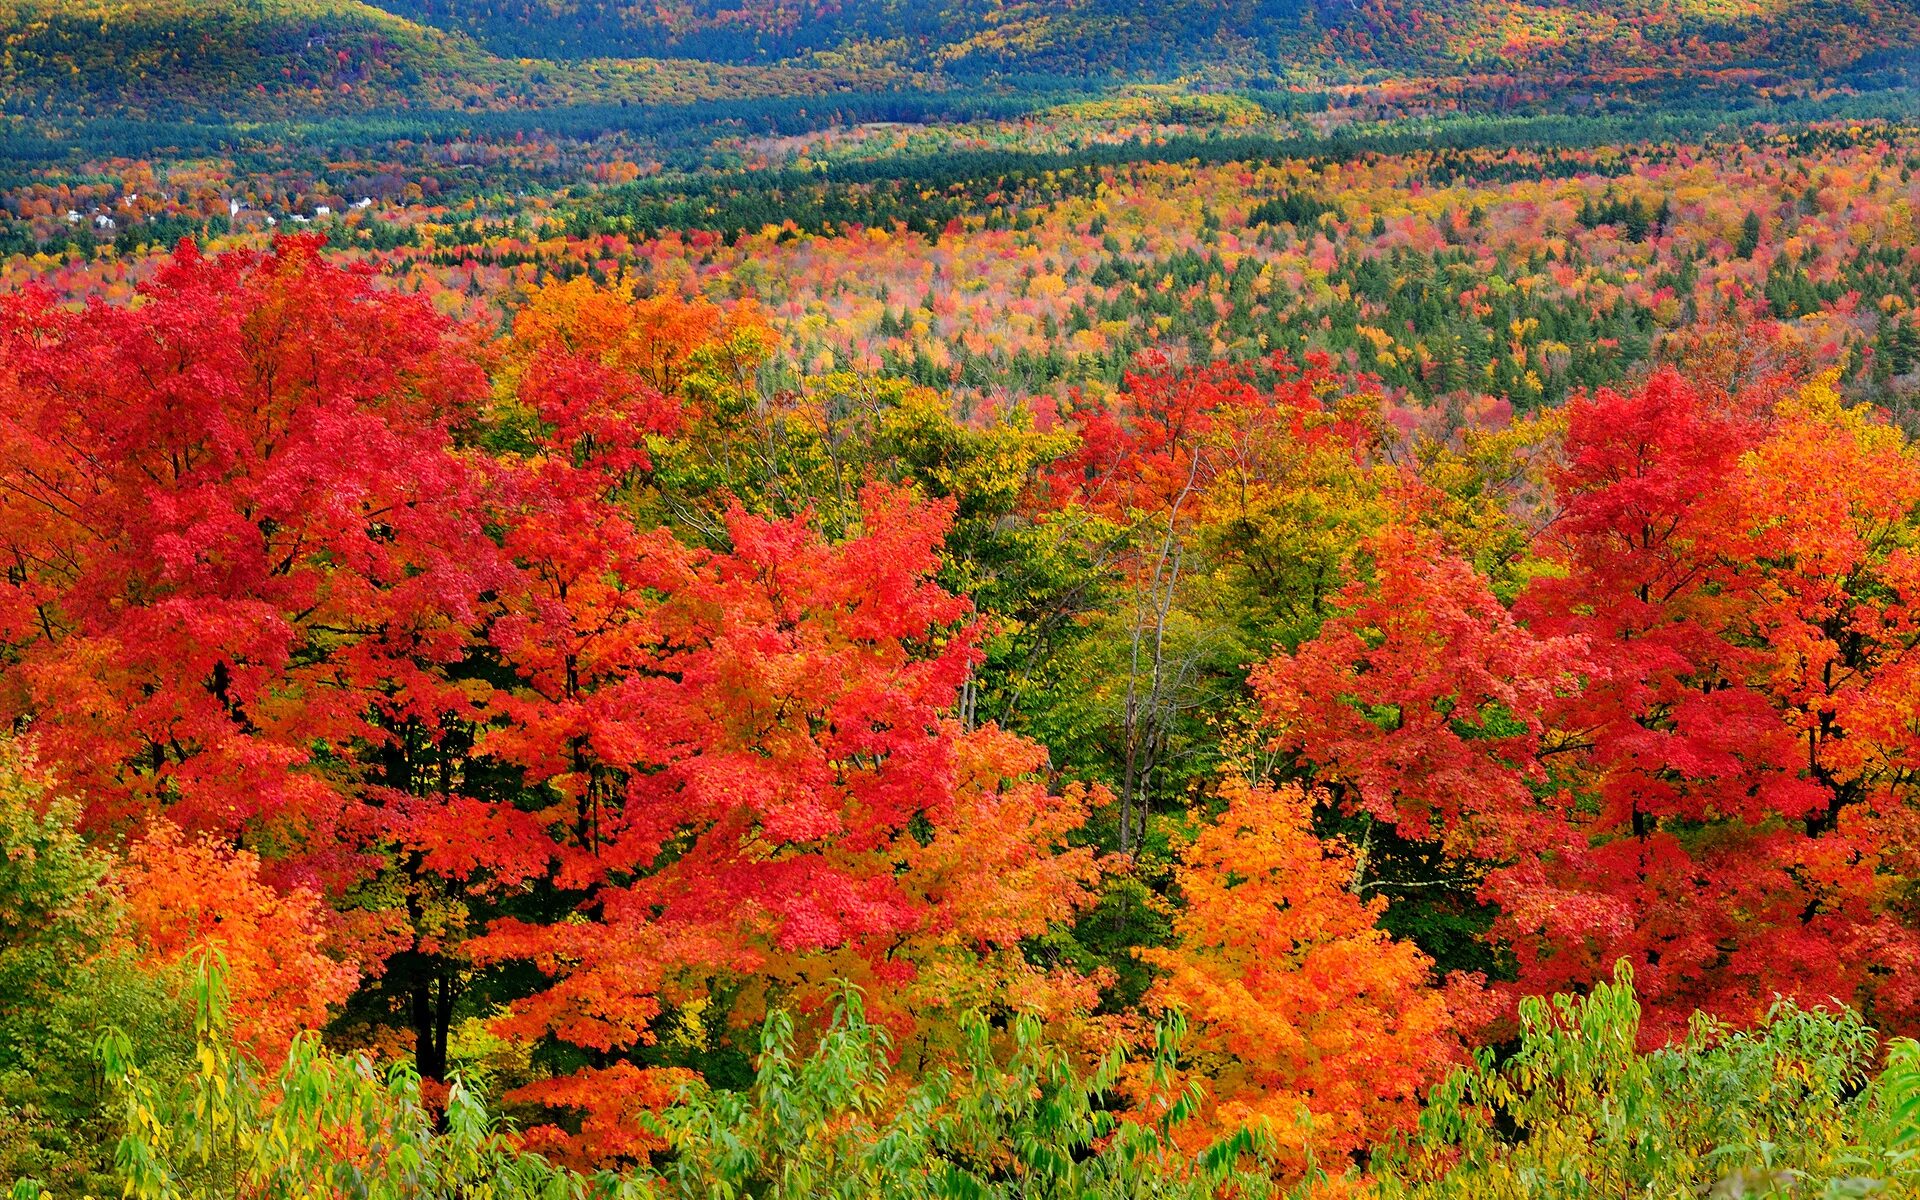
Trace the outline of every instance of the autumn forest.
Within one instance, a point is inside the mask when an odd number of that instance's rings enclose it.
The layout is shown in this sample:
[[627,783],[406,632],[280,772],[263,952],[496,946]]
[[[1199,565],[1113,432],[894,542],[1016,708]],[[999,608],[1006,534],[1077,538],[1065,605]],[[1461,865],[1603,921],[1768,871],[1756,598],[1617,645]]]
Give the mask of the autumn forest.
[[1765,4],[1037,0],[1023,5],[497,0],[0,0],[0,1182],[16,1200],[668,1200],[1134,1200],[1909,1196],[1920,1193],[1920,95],[1920,11],[1900,1]]

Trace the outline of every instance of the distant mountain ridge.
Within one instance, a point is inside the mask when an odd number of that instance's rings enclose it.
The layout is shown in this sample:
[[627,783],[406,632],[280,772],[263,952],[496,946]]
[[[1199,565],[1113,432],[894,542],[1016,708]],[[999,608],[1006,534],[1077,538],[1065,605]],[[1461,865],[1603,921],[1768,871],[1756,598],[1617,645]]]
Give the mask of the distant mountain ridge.
[[313,116],[410,107],[461,111],[590,102],[647,104],[940,87],[999,77],[1080,78],[1095,82],[1193,73],[1314,83],[1384,76],[1462,76],[1506,72],[1581,75],[1752,67],[1829,82],[1907,64],[1920,44],[1920,0],[1587,0],[1574,4],[1534,4],[1508,0],[860,0],[175,0],[0,0],[0,116],[144,118]]
[[1590,0],[1568,4],[1487,0],[1056,0],[674,0],[373,0],[382,7],[421,23],[469,34],[499,54],[567,59],[628,55],[693,58],[730,63],[774,62],[807,55],[867,59],[966,74],[1013,70],[1065,73],[1165,72],[1228,61],[1260,70],[1414,69],[1439,73],[1478,69],[1601,70],[1685,65],[1787,67],[1819,72],[1843,69],[1866,55],[1920,45],[1920,8],[1909,0]]
[[686,58],[614,59],[566,63],[497,55],[463,32],[436,28],[361,0],[0,0],[0,117],[158,120],[322,118],[368,111],[419,108],[455,112],[564,106],[571,103],[644,104],[724,100],[856,90],[880,93],[913,86],[918,80],[899,69],[715,63]]

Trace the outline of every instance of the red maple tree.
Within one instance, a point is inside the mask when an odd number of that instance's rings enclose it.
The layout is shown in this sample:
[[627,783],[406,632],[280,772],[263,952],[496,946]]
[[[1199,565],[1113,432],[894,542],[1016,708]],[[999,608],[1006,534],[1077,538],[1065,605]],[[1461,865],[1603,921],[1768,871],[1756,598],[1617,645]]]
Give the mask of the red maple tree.
[[1652,1040],[1678,1032],[1695,1009],[1749,1021],[1778,995],[1869,1001],[1890,1017],[1910,1010],[1915,939],[1890,910],[1890,883],[1911,804],[1900,765],[1912,751],[1902,694],[1913,640],[1911,564],[1898,534],[1920,478],[1892,430],[1842,406],[1820,382],[1796,393],[1704,394],[1668,370],[1630,394],[1604,391],[1570,405],[1563,466],[1554,480],[1561,512],[1544,533],[1544,564],[1508,613],[1464,565],[1406,535],[1385,544],[1375,579],[1349,591],[1346,610],[1296,655],[1277,658],[1258,677],[1283,742],[1360,805],[1416,837],[1438,836],[1487,867],[1482,895],[1500,907],[1493,934],[1514,948],[1522,990],[1549,991],[1591,983],[1622,957],[1635,961]]

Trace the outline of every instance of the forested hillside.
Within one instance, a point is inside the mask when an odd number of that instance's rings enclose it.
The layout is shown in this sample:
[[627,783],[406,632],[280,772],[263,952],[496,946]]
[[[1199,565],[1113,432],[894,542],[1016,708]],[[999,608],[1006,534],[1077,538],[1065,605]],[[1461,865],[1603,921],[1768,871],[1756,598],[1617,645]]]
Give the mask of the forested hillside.
[[675,104],[727,98],[831,93],[858,85],[868,90],[896,90],[916,83],[911,73],[888,64],[847,69],[809,64],[750,70],[687,60],[608,61],[582,65],[503,60],[463,34],[430,28],[357,0],[0,0],[0,25],[7,39],[0,61],[0,112],[15,119],[15,128],[38,129],[47,121],[64,132],[77,118],[99,123],[337,118],[370,112],[423,111],[455,114],[519,109],[561,111],[574,104]]
[[1398,74],[1461,80],[1491,75],[1591,78],[1599,86],[1671,74],[1681,62],[1694,72],[1744,72],[1773,85],[1902,80],[1920,33],[1920,15],[1900,0],[1830,0],[1785,6],[1702,4],[1534,6],[1449,0],[1435,5],[1316,3],[1312,0],[1116,0],[943,8],[878,0],[815,6],[699,3],[651,8],[601,0],[117,0],[5,0],[0,9],[7,47],[0,57],[0,110],[24,118],[270,119],[412,109],[458,112],[564,108],[582,103],[669,104],[724,98],[957,88],[1006,79],[1045,80],[1056,90],[1090,78],[1115,81],[1194,74],[1228,83],[1256,80],[1268,87],[1330,84]]
[[1916,43],[1914,9],[1896,0],[1829,0],[1795,4],[1584,0],[1576,4],[1533,4],[1494,0],[1443,0],[1439,3],[1333,0],[1044,0],[1014,5],[853,0],[846,3],[765,3],[758,0],[701,0],[675,5],[641,6],[608,0],[377,0],[382,6],[428,24],[468,32],[502,54],[560,58],[602,57],[611,54],[692,57],[730,62],[766,62],[819,53],[976,75],[983,72],[1133,74],[1203,69],[1285,75],[1413,70],[1438,74],[1509,69],[1579,71],[1749,66],[1831,71],[1884,50],[1906,50]]
[[162,105],[198,106],[213,112],[250,100],[266,103],[305,94],[353,107],[395,102],[476,63],[479,50],[463,39],[416,25],[356,0],[156,0],[134,4],[118,0],[8,0],[0,6],[0,26],[8,31],[0,81],[10,112],[112,109],[120,114]]

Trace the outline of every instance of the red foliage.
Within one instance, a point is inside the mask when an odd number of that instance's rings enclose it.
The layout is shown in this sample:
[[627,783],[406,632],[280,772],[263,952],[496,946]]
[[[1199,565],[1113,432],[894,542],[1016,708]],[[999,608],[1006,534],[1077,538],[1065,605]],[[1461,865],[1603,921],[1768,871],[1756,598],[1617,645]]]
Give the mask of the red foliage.
[[267,256],[239,252],[207,260],[186,244],[133,308],[95,304],[72,314],[42,292],[9,298],[0,328],[0,553],[9,567],[0,595],[0,641],[7,649],[0,704],[8,719],[31,717],[42,752],[89,801],[95,823],[161,810],[189,829],[227,833],[271,827],[280,846],[301,848],[308,877],[338,879],[357,867],[349,812],[365,781],[339,765],[410,717],[431,722],[469,702],[437,669],[465,654],[482,593],[502,583],[504,564],[481,529],[476,476],[452,442],[486,385],[472,358],[425,306],[375,291],[368,274],[322,266],[315,240],[288,240]]
[[1319,764],[1325,783],[1340,789],[1352,806],[1394,824],[1410,837],[1442,840],[1461,852],[1513,852],[1535,840],[1524,815],[1533,805],[1532,786],[1546,777],[1540,757],[1547,712],[1558,697],[1575,692],[1592,669],[1578,637],[1539,638],[1520,626],[1471,567],[1447,551],[1433,534],[1393,525],[1370,542],[1374,578],[1343,590],[1340,613],[1294,656],[1279,656],[1252,671],[1252,681],[1283,744]]
[[1623,956],[1634,961],[1653,1039],[1677,1033],[1695,1008],[1738,1021],[1754,1018],[1778,995],[1872,1001],[1885,1016],[1912,1012],[1911,985],[1888,966],[1913,962],[1920,945],[1888,910],[1891,859],[1903,841],[1904,763],[1914,752],[1908,666],[1920,578],[1892,530],[1920,492],[1920,474],[1887,428],[1843,409],[1821,382],[1777,402],[1764,393],[1716,400],[1666,371],[1632,394],[1604,392],[1571,406],[1564,465],[1554,481],[1563,511],[1547,530],[1548,560],[1507,615],[1458,562],[1397,563],[1394,552],[1316,640],[1262,672],[1270,710],[1286,744],[1353,792],[1351,799],[1419,838],[1437,832],[1490,867],[1482,893],[1501,908],[1494,932],[1516,951],[1522,989],[1547,992],[1591,983]]
[[762,971],[771,961],[863,944],[879,955],[925,920],[923,905],[905,892],[894,873],[916,819],[940,826],[952,820],[957,767],[955,729],[944,719],[974,654],[966,604],[930,582],[946,510],[877,491],[868,500],[868,533],[839,545],[825,543],[801,521],[767,521],[736,510],[728,522],[732,552],[705,555],[625,529],[616,513],[601,511],[593,524],[605,538],[637,539],[620,561],[645,582],[612,578],[566,607],[531,608],[502,630],[503,644],[529,683],[507,703],[516,718],[489,748],[519,765],[555,798],[527,851],[552,859],[558,885],[581,894],[590,923],[501,921],[472,948],[482,959],[529,958],[555,979],[550,987],[516,1005],[506,1030],[619,1051],[643,1042],[665,996],[685,995],[711,973]]
[[[463,963],[526,959],[549,977],[503,1027],[614,1055],[614,1067],[535,1086],[523,1098],[588,1109],[586,1153],[617,1157],[641,1150],[610,1133],[671,1081],[619,1062],[669,1003],[696,995],[716,973],[802,981],[814,967],[902,984],[937,961],[935,990],[962,997],[978,977],[1040,1002],[1082,992],[1083,980],[1024,969],[1015,943],[1084,907],[1095,872],[1090,851],[1062,852],[1088,801],[1027,781],[1045,755],[998,730],[963,731],[947,715],[977,654],[970,605],[932,580],[952,506],[870,490],[862,535],[831,544],[807,522],[726,513],[725,552],[698,550],[635,522],[627,502],[650,468],[646,439],[676,429],[683,401],[669,390],[692,372],[721,387],[757,349],[758,318],[664,297],[638,303],[587,287],[557,287],[532,305],[501,360],[515,410],[487,414],[521,450],[485,458],[461,444],[488,393],[470,346],[416,302],[375,290],[368,274],[326,266],[309,240],[264,255],[182,252],[132,307],[65,312],[42,294],[10,300],[0,344],[0,544],[11,570],[0,594],[0,703],[7,718],[32,720],[41,750],[88,799],[97,825],[155,816],[274,847],[281,880],[348,885],[377,872],[395,911],[359,919],[384,930],[382,987],[408,1004],[424,1072],[444,1067],[449,997]],[[176,953],[214,922],[238,931],[233,986],[252,1038],[272,1048],[343,996],[338,970],[315,958],[311,894],[278,897],[256,879],[258,863],[158,828],[129,867],[129,890],[155,953]],[[560,898],[558,920],[503,919],[466,943],[488,901],[538,888]]]
[[[864,532],[834,544],[803,518],[771,521],[731,507],[721,553],[690,549],[665,530],[638,528],[625,499],[647,464],[643,435],[670,430],[678,417],[657,364],[711,362],[729,352],[693,344],[726,330],[697,312],[676,319],[673,300],[628,311],[588,288],[548,290],[516,324],[511,351],[533,355],[516,380],[519,402],[540,417],[534,452],[505,461],[496,492],[503,547],[520,571],[489,637],[517,684],[496,694],[482,752],[522,773],[530,803],[494,824],[490,868],[501,880],[542,875],[569,897],[578,918],[544,922],[502,918],[467,948],[479,961],[529,960],[548,984],[515,1004],[502,1030],[618,1054],[648,1042],[665,1005],[698,997],[715,975],[816,984],[828,971],[901,985],[938,959],[938,986],[964,994],[956,961],[1041,998],[1073,985],[1005,969],[1004,951],[1085,903],[1092,855],[1059,851],[1085,801],[1014,782],[1043,757],[1026,743],[991,730],[964,733],[946,715],[977,655],[970,605],[932,580],[952,508],[879,487],[866,493]],[[647,1082],[625,1065],[616,1079],[589,1069],[561,1088],[544,1082],[516,1098],[583,1108],[597,1129]],[[618,1157],[632,1150],[547,1127],[534,1136],[578,1159]],[[571,414],[607,418],[591,429]]]
[[542,1080],[516,1090],[515,1099],[552,1108],[577,1110],[583,1115],[577,1132],[571,1134],[554,1125],[542,1125],[526,1131],[524,1146],[562,1164],[590,1170],[598,1162],[641,1159],[665,1144],[645,1127],[642,1114],[664,1108],[677,1097],[680,1087],[694,1078],[693,1072],[677,1069],[649,1069],[622,1062],[611,1067]]
[[[1291,450],[1343,444],[1357,451],[1375,435],[1367,400],[1354,381],[1334,372],[1326,355],[1315,353],[1302,366],[1277,353],[1258,364],[1218,363],[1180,371],[1151,358],[1125,376],[1122,389],[1110,404],[1082,404],[1069,416],[1080,440],[1077,449],[1054,464],[1046,478],[1048,498],[1054,504],[1075,504],[1119,520],[1177,508],[1185,495],[1202,491],[1222,473],[1253,468],[1253,460],[1280,440]],[[1326,403],[1329,395],[1343,397],[1334,407]]]

